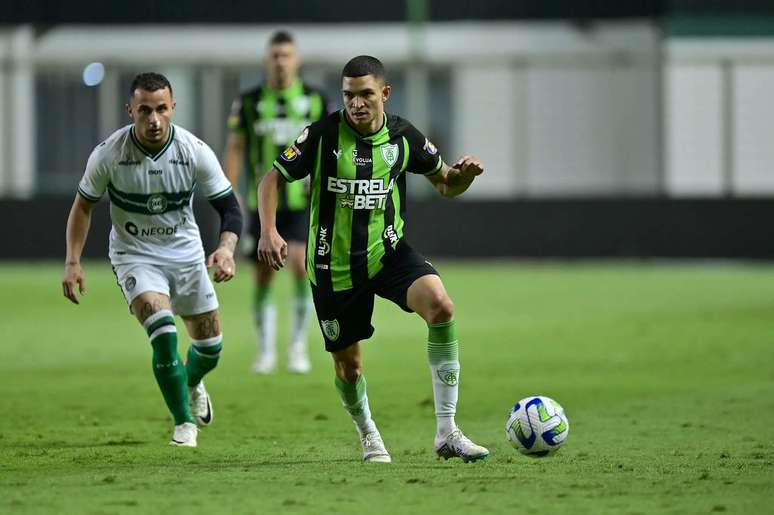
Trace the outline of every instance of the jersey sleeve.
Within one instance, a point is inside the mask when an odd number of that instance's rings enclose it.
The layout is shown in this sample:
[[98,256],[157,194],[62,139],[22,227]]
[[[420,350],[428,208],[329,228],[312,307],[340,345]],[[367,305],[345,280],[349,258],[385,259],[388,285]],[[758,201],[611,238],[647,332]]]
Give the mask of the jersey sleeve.
[[428,176],[432,175],[440,171],[443,163],[442,159],[435,145],[418,130],[413,125],[409,125],[404,135],[408,143],[409,155],[406,171],[413,173],[422,174]]
[[290,146],[284,149],[273,163],[273,165],[283,176],[287,181],[292,182],[296,180],[302,179],[311,173],[314,167],[316,150],[320,137],[320,132],[315,128],[315,124],[306,127]]
[[227,121],[227,126],[230,132],[244,132],[246,128],[245,116],[243,106],[243,98],[240,96],[233,101]]
[[109,169],[100,149],[107,144],[103,143],[93,151],[88,160],[84,174],[78,186],[78,192],[82,197],[91,202],[98,202],[105,192],[110,179],[109,174]]
[[209,200],[216,200],[226,196],[232,192],[232,187],[229,181],[226,177],[215,154],[206,144],[197,139],[194,144],[196,158],[195,171],[196,183],[202,194]]

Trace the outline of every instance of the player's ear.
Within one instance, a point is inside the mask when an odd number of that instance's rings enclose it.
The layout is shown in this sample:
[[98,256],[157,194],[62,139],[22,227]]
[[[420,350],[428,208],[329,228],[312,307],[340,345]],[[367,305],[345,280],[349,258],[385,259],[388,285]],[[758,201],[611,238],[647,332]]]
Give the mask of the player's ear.
[[128,104],[125,104],[125,109],[131,119],[133,120],[133,115],[132,108],[130,103],[126,103]]
[[391,93],[391,87],[389,84],[385,84],[382,89],[382,96],[383,102],[387,101]]

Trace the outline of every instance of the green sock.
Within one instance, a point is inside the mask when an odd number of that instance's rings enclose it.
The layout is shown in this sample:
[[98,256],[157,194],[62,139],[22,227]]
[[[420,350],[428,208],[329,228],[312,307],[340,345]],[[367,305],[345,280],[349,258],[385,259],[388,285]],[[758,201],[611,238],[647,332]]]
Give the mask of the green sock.
[[177,350],[177,335],[172,311],[162,310],[148,317],[143,324],[149,336],[153,351],[152,362],[154,375],[160,388],[165,401],[174,418],[175,426],[186,422],[194,422],[189,405],[187,386],[187,373]]
[[371,417],[366,390],[366,382],[364,376],[360,375],[354,384],[347,383],[337,376],[335,380],[336,388],[342,401],[344,407],[352,418],[360,435],[375,430],[375,425]]
[[438,435],[445,436],[455,429],[456,425],[454,420],[458,398],[458,387],[460,374],[459,349],[454,321],[428,325],[428,341],[427,345],[428,357],[431,373]]
[[291,344],[299,345],[306,350],[306,334],[312,306],[310,295],[310,289],[308,280],[305,276],[304,278],[295,278],[295,286],[292,304],[291,318],[292,322],[291,327]]
[[193,340],[191,345],[188,350],[186,368],[188,380],[188,386],[192,387],[197,385],[205,375],[217,366],[222,348],[222,334],[215,337],[202,340]]
[[276,310],[272,303],[271,296],[271,288],[269,285],[263,286],[256,283],[253,299],[253,307],[254,321],[258,338],[258,347],[259,355],[266,359],[271,360],[275,359],[276,353],[276,323],[277,315]]

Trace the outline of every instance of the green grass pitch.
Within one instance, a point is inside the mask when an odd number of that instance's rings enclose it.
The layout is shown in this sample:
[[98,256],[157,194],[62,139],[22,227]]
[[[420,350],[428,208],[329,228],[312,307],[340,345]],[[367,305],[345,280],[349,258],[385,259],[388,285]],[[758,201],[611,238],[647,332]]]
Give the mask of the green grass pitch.
[[[167,446],[172,425],[150,370],[150,349],[140,325],[130,317],[106,263],[86,263],[89,292],[79,307],[68,304],[61,294],[59,265],[3,265],[0,269],[2,356],[0,363],[0,513],[138,514],[143,513],[340,513],[395,514],[460,513],[643,514],[774,513],[774,267],[766,265],[439,263],[447,288],[455,302],[462,367],[458,424],[475,440],[491,449],[490,459],[476,464],[436,461],[432,447],[434,425],[423,321],[384,301],[377,302],[374,338],[364,346],[371,409],[394,459],[392,466],[363,465],[354,427],[340,405],[333,383],[332,367],[315,325],[310,332],[314,371],[306,377],[293,376],[282,370],[268,378],[248,373],[255,349],[249,307],[251,272],[244,262],[235,281],[218,287],[224,324],[225,348],[221,365],[206,381],[216,409],[214,425],[201,431],[197,450]],[[515,401],[532,393],[552,396],[565,407],[571,427],[567,445],[552,457],[537,460],[518,455],[503,438],[506,412]],[[286,306],[290,280],[282,274],[275,294],[280,307]],[[287,334],[286,317],[280,316],[280,340]]]

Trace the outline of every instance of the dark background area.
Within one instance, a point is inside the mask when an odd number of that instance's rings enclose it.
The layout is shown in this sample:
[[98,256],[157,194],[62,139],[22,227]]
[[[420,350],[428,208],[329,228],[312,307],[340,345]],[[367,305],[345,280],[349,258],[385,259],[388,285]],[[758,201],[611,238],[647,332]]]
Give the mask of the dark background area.
[[[131,2],[108,2],[93,0],[84,0],[71,2],[6,0],[0,4],[0,24],[33,23],[41,26],[65,23],[259,23],[354,22],[394,22],[406,20],[409,16],[409,2],[384,2],[377,8],[363,9],[363,3],[355,0],[339,0],[334,2],[291,0],[280,2],[257,2],[249,0],[230,0],[214,3],[208,0],[189,0],[185,2],[171,2],[164,0],[135,0]],[[428,19],[433,21],[529,19],[599,19],[667,16],[673,14],[689,15],[762,14],[774,15],[774,2],[766,0],[548,0],[537,2],[533,0],[480,0],[474,3],[463,0],[428,0],[427,5]]]
[[[774,229],[764,221],[774,220],[774,202],[763,200],[677,200],[650,198],[627,198],[623,199],[531,200],[474,202],[454,200],[409,201],[406,232],[408,241],[427,257],[499,257],[710,258],[774,259]],[[65,225],[72,199],[53,197],[30,201],[0,201],[0,241],[6,242],[1,257],[8,259],[50,258],[63,260]],[[107,201],[102,201],[95,209],[84,258],[102,258],[107,256],[107,239],[110,227]],[[207,250],[214,249],[219,225],[217,214],[205,201],[194,205]]]

